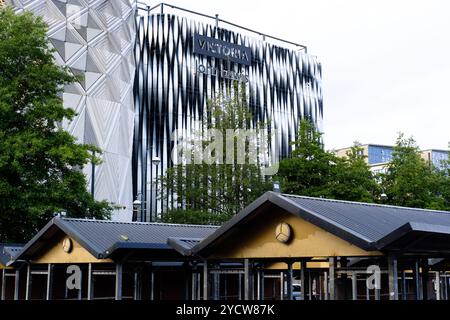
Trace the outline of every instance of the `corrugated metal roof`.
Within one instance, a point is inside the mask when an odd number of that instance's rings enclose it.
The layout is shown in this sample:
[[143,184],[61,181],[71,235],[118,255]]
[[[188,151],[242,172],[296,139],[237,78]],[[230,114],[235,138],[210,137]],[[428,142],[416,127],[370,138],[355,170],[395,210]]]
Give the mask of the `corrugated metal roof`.
[[227,222],[223,226],[188,251],[194,254],[206,253],[212,251],[219,239],[226,237],[233,228],[240,223],[253,219],[255,213],[261,208],[269,208],[266,210],[273,210],[273,206],[277,206],[305,220],[310,222],[327,231],[366,250],[389,250],[394,249],[393,244],[401,239],[405,241],[411,237],[420,237],[424,234],[432,235],[423,250],[438,250],[450,252],[450,246],[439,246],[432,242],[443,237],[450,242],[450,212],[393,206],[355,202],[316,198],[271,192],[267,192],[260,197]]
[[9,264],[20,252],[22,250],[23,246],[22,244],[0,244],[0,263],[5,266]]
[[176,250],[180,253],[187,256],[192,254],[191,253],[191,249],[196,245],[203,239],[187,238],[174,238],[170,237],[172,238],[168,238],[167,242],[169,246],[170,246]]
[[351,230],[356,234],[363,236],[371,242],[376,242],[380,240],[397,229],[408,223],[416,223],[450,227],[450,212],[446,211],[439,211],[375,204],[335,200],[315,198],[283,194],[281,196],[294,202],[303,209],[310,211],[340,226]]
[[119,248],[132,249],[172,249],[167,243],[167,239],[171,237],[194,238],[202,239],[214,232],[218,226],[154,223],[122,222],[103,220],[76,219],[56,217],[49,222],[24,248],[19,258],[27,258],[28,252],[36,252],[36,248],[33,247],[45,245],[45,239],[53,234],[55,227],[60,229],[81,244],[88,251],[98,258],[104,258],[113,253],[113,251]]
[[117,243],[161,244],[168,248],[167,243],[167,238],[172,237],[200,238],[202,239],[212,233],[217,227],[213,226],[152,223],[120,222],[101,220],[71,219],[62,218],[59,222],[71,230],[101,252],[104,252]]

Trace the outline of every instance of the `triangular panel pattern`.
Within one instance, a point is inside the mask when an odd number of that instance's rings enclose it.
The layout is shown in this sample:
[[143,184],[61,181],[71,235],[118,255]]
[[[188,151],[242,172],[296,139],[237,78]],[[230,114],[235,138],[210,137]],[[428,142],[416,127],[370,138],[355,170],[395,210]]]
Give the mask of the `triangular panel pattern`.
[[[65,106],[74,110],[78,115],[70,122],[64,121],[62,127],[76,137],[79,142],[92,144],[103,148],[103,163],[96,168],[94,192],[96,199],[109,201],[123,208],[114,213],[112,217],[131,218],[132,206],[131,158],[134,112],[133,88],[134,74],[134,47],[136,31],[135,20],[136,1],[122,0],[9,0],[8,2],[19,12],[26,10],[41,16],[49,26],[48,34],[51,46],[55,48],[55,62],[62,66],[67,66],[79,79],[77,83],[66,85],[62,96]],[[92,167],[89,163],[83,170],[87,175],[90,189]]]
[[[48,34],[51,46],[55,48],[55,62],[63,66],[67,66],[79,79],[77,83],[66,85],[62,96],[65,106],[74,110],[78,115],[70,122],[64,121],[62,127],[76,137],[79,142],[92,144],[103,148],[103,163],[96,168],[94,195],[99,201],[104,199],[124,208],[114,213],[112,217],[131,218],[132,209],[131,157],[134,113],[133,98],[134,65],[135,19],[134,14],[137,1],[121,0],[7,0],[19,12],[27,10],[41,16],[49,26]],[[91,181],[91,163],[82,170],[87,174],[89,189]]]

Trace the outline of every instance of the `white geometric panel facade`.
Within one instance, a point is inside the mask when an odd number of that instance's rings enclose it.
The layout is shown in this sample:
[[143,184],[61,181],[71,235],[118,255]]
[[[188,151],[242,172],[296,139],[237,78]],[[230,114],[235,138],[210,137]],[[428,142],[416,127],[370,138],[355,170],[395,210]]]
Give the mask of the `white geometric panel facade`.
[[103,151],[101,164],[95,167],[95,175],[93,180],[91,164],[87,165],[84,171],[88,179],[88,189],[94,184],[94,197],[99,200],[107,200],[118,207],[111,216],[115,220],[131,220],[133,198],[131,176],[131,161],[134,118],[133,83],[135,68],[134,58],[135,28],[135,16],[136,4],[135,0],[9,0],[6,2],[16,8],[18,12],[26,10],[43,17],[49,28],[48,35],[51,44],[55,49],[55,60],[58,64],[66,66],[76,75],[80,77],[79,82],[66,86],[63,95],[64,105],[74,110],[78,115],[70,122],[64,122],[63,127],[76,137],[80,143],[87,143],[96,145]]

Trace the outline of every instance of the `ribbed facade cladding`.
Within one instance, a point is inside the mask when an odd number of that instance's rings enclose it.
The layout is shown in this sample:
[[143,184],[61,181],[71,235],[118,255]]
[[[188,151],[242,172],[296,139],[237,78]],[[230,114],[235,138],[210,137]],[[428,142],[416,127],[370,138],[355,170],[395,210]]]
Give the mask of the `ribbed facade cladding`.
[[[197,72],[200,65],[221,70],[230,70],[248,79],[247,86],[249,105],[254,116],[254,123],[261,121],[277,131],[276,141],[272,141],[271,147],[277,149],[276,161],[288,154],[291,148],[290,143],[296,135],[300,119],[308,117],[320,130],[323,110],[321,77],[321,65],[317,58],[299,50],[284,48],[256,38],[176,15],[168,14],[146,14],[138,18],[136,51],[135,110],[136,114],[133,159],[133,186],[134,196],[145,204],[145,216],[142,220],[149,220],[165,206],[157,199],[161,192],[155,184],[155,178],[171,166],[172,134],[174,130],[181,131],[185,137],[191,134],[201,120],[208,99],[229,87],[232,81],[225,77]],[[202,35],[251,48],[251,62],[247,65],[194,53],[194,34]],[[162,161],[159,166],[152,165],[151,159],[156,156]]]
[[78,116],[72,121],[61,125],[76,137],[80,143],[94,144],[103,150],[102,163],[95,168],[94,178],[91,164],[83,168],[89,182],[89,188],[94,191],[95,198],[101,200],[106,199],[121,208],[114,211],[113,220],[131,220],[133,196],[132,195],[131,162],[134,119],[133,83],[135,71],[134,46],[136,35],[135,20],[136,4],[134,0],[9,0],[6,2],[16,8],[18,12],[26,10],[43,17],[49,28],[48,35],[52,46],[56,49],[55,60],[59,65],[68,66],[75,75],[80,75],[82,80],[66,87],[63,94],[64,105],[75,110]]

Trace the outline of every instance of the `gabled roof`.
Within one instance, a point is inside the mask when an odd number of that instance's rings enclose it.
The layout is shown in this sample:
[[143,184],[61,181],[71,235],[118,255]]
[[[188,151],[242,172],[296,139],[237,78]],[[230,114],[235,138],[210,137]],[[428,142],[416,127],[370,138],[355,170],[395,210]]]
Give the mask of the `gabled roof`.
[[21,250],[23,246],[23,244],[0,244],[0,264],[4,266],[6,266],[10,264]]
[[43,250],[48,240],[52,238],[57,233],[62,231],[76,241],[95,257],[99,259],[109,258],[114,252],[120,249],[172,249],[167,243],[168,237],[176,237],[197,238],[202,239],[209,235],[218,228],[214,226],[170,224],[157,223],[121,222],[102,220],[75,219],[55,217],[31,240],[24,247],[17,259],[28,259],[41,250]]
[[167,242],[169,246],[170,246],[183,255],[187,256],[192,255],[192,248],[193,248],[199,243],[200,243],[202,239],[188,238],[168,238]]
[[[192,253],[200,255],[239,224],[252,218],[258,210],[276,206],[307,221],[367,251],[384,250],[402,250],[406,248],[410,250],[415,249],[406,244],[401,244],[427,237],[427,245],[423,243],[416,248],[418,250],[446,252],[450,254],[450,212],[374,204],[326,199],[267,192],[240,212],[216,231],[191,249]],[[445,245],[439,245],[432,240],[445,239]]]

